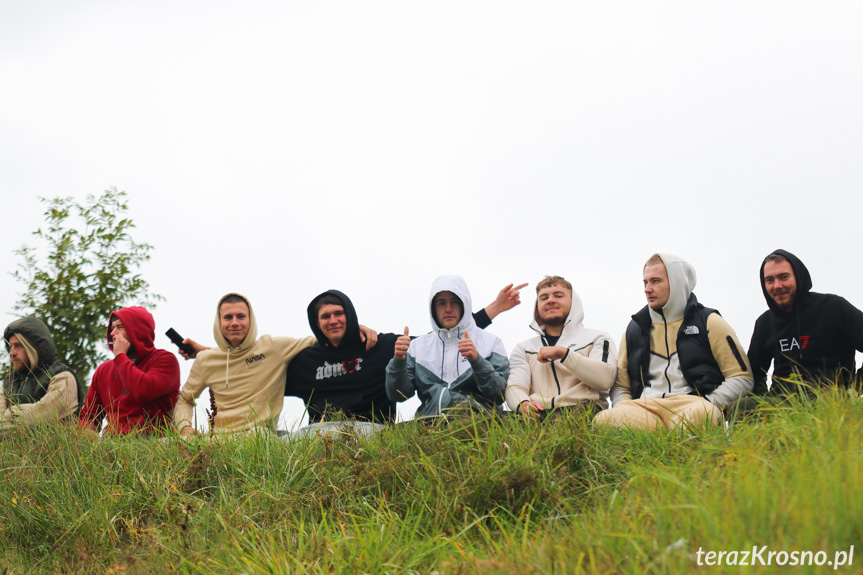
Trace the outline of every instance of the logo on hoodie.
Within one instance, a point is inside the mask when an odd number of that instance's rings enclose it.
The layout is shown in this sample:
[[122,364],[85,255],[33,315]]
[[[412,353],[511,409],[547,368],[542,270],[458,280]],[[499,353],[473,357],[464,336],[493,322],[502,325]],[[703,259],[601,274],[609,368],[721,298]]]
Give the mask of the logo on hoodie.
[[810,338],[807,334],[806,336],[800,336],[798,341],[795,337],[780,339],[779,342],[780,350],[783,352],[788,352],[797,349],[806,349]]
[[333,377],[338,377],[347,374],[351,374],[362,369],[361,368],[362,358],[356,358],[339,363],[331,364],[325,361],[323,366],[317,368],[315,379],[320,380],[327,379]]

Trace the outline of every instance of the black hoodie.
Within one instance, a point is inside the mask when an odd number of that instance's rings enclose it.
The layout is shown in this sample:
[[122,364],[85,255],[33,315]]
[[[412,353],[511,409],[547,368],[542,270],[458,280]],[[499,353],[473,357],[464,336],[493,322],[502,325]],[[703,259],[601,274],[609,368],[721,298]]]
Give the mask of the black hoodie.
[[[290,364],[287,371],[285,394],[300,397],[307,405],[310,423],[314,423],[324,420],[327,411],[341,410],[347,417],[381,423],[396,421],[396,404],[387,398],[384,385],[386,365],[393,356],[395,343],[399,336],[391,333],[378,333],[378,343],[368,352],[360,337],[359,325],[356,312],[350,299],[340,291],[330,290],[314,298],[307,308],[309,324],[319,343],[299,353]],[[342,302],[346,318],[346,333],[340,345],[334,348],[319,327],[315,305],[318,300],[327,295],[334,296]]]
[[863,351],[863,313],[843,298],[836,295],[811,292],[812,282],[808,269],[794,254],[780,249],[772,252],[789,260],[796,279],[796,294],[791,311],[782,311],[768,293],[764,281],[764,263],[759,272],[762,291],[770,309],[757,318],[748,354],[755,379],[755,394],[767,394],[767,373],[773,360],[774,366],[772,394],[795,391],[798,385],[787,379],[793,374],[799,374],[809,385],[827,382],[840,378],[847,385],[856,369],[855,350]]
[[[394,355],[394,347],[399,335],[391,333],[378,333],[378,343],[368,352],[361,340],[357,313],[350,299],[343,293],[337,290],[329,290],[315,297],[307,307],[309,324],[318,342],[314,347],[305,349],[293,359],[287,370],[285,395],[299,397],[306,403],[310,423],[324,421],[326,411],[339,410],[350,418],[381,423],[394,422],[396,418],[396,404],[387,397],[385,390],[385,368]],[[318,300],[329,295],[341,300],[346,316],[346,333],[340,345],[334,348],[320,328],[315,307]],[[492,323],[484,309],[472,315],[479,328],[484,328]]]

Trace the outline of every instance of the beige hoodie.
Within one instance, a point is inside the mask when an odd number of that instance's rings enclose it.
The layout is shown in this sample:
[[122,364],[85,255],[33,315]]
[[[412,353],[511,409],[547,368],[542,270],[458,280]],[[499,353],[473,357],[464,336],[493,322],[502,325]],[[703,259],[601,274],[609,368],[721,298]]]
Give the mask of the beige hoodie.
[[583,327],[584,312],[580,296],[573,290],[572,295],[572,306],[561,335],[556,344],[570,350],[562,360],[545,363],[537,361],[537,352],[546,345],[545,326],[540,322],[536,304],[531,328],[537,333],[537,337],[519,343],[510,357],[510,375],[505,395],[507,404],[514,412],[523,401],[531,401],[541,404],[546,410],[561,406],[571,406],[587,401],[593,401],[603,407],[607,407],[608,392],[615,380],[617,358],[615,345],[608,333]]
[[[305,338],[275,337],[266,334],[258,338],[255,314],[248,300],[240,294],[228,294],[221,298],[217,307],[214,328],[214,336],[218,347],[199,353],[187,381],[180,391],[174,414],[174,421],[179,431],[188,426],[195,427],[193,419],[195,400],[208,386],[214,394],[217,408],[215,431],[222,433],[242,432],[262,428],[274,430],[283,404],[286,371],[288,363],[301,351],[313,345],[317,341],[311,336]],[[245,300],[249,308],[250,323],[248,335],[238,347],[231,348],[221,331],[219,309],[223,301],[231,295],[237,295]]]

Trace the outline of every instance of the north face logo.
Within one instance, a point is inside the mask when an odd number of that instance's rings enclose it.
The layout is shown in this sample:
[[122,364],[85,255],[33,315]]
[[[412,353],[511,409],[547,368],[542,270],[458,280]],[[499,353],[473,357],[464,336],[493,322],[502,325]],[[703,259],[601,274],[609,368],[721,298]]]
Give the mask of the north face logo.
[[689,325],[684,328],[684,334],[687,335],[696,335],[700,333],[700,332],[697,326],[693,325]]

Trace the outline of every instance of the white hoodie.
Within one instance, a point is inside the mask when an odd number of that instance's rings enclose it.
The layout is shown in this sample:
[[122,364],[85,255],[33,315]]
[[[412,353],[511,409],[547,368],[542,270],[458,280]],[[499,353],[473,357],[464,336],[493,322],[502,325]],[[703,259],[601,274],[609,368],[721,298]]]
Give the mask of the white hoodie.
[[[465,281],[460,276],[440,276],[434,281],[429,294],[428,301],[432,332],[411,341],[406,360],[391,359],[386,371],[386,389],[388,397],[395,401],[405,401],[416,391],[422,402],[417,411],[418,416],[438,415],[447,407],[464,404],[489,408],[499,405],[502,401],[509,369],[505,348],[499,338],[477,327],[471,314],[472,300]],[[442,329],[436,322],[433,306],[435,295],[445,291],[453,292],[461,301],[463,306],[463,314],[458,324],[450,329]],[[470,362],[458,351],[459,340],[464,339],[466,331],[475,346],[479,355],[474,362]]]
[[511,372],[506,393],[508,407],[515,412],[521,403],[528,400],[541,404],[546,409],[575,405],[587,401],[594,401],[604,408],[608,406],[607,400],[608,392],[615,380],[617,358],[615,345],[608,333],[583,327],[584,312],[580,296],[573,290],[572,295],[572,307],[556,346],[566,347],[570,352],[561,360],[541,364],[537,359],[537,352],[543,347],[548,345],[545,326],[541,324],[536,304],[534,310],[534,319],[530,326],[538,335],[519,344],[510,357]]

